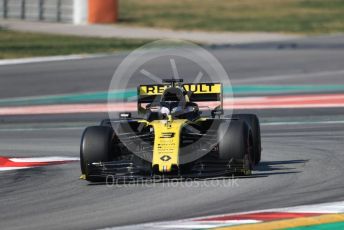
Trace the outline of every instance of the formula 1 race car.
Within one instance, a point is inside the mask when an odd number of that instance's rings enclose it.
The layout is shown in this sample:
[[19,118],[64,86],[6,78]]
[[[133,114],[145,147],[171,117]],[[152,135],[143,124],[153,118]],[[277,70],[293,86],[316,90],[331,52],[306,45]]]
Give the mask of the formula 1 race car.
[[150,85],[139,85],[138,90],[138,118],[133,118],[129,112],[119,114],[119,119],[104,119],[99,126],[87,127],[83,133],[81,141],[80,155],[82,178],[91,181],[97,181],[111,178],[117,181],[154,178],[155,176],[192,178],[225,176],[234,174],[243,175],[250,175],[252,168],[260,162],[261,154],[260,126],[257,116],[253,114],[233,114],[229,116],[224,116],[223,103],[223,88],[221,83],[183,83],[183,79],[173,79],[171,80],[164,80],[162,84]]

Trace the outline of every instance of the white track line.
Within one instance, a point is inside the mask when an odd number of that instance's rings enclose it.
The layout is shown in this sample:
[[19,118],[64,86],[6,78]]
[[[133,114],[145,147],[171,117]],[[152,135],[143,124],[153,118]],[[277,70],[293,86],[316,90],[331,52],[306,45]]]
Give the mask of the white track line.
[[69,161],[79,161],[79,158],[77,157],[35,157],[31,158],[10,158],[8,159],[14,162],[57,162],[62,161],[60,162]]
[[0,167],[0,171],[10,171],[24,169],[32,168],[30,167]]
[[333,120],[335,121],[298,121],[292,122],[294,121],[282,122],[261,122],[261,125],[264,126],[272,126],[277,125],[275,126],[284,125],[315,125],[320,124],[318,125],[325,124],[344,124],[344,121],[342,120],[337,121]]
[[93,58],[102,57],[107,55],[104,54],[97,54],[93,55],[64,55],[58,56],[42,57],[24,58],[14,59],[10,59],[0,60],[0,66],[7,65],[25,64],[40,63],[58,61],[77,60]]
[[[163,225],[159,226],[159,228],[172,229],[206,229],[224,226],[230,226],[244,224],[250,224],[259,223],[263,221],[253,220],[229,220],[229,221],[209,222],[202,223],[198,222],[191,222],[193,221],[188,222],[184,222],[179,224],[175,223]],[[155,225],[152,225],[152,227],[155,227]]]
[[81,130],[85,129],[86,125],[85,126],[75,127],[36,127],[18,128],[0,128],[0,132],[11,132],[20,131],[18,132],[25,131],[40,131],[57,130]]

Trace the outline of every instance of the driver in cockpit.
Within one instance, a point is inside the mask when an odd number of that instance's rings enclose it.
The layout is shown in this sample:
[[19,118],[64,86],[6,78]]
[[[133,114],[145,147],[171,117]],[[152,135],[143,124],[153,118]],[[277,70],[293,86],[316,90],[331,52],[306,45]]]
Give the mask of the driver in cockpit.
[[161,114],[170,115],[180,115],[184,113],[187,113],[195,111],[197,105],[193,103],[191,103],[187,101],[185,92],[182,89],[178,88],[169,88],[168,90],[167,88],[161,98],[159,111]]

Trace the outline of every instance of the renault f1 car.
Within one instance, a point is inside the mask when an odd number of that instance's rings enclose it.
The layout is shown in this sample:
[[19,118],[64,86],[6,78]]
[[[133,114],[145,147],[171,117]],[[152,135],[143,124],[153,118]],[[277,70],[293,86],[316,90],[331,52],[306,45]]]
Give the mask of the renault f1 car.
[[223,88],[221,83],[183,83],[183,79],[164,80],[162,84],[150,85],[140,85],[137,90],[138,94],[137,102],[138,108],[138,118],[131,117],[131,113],[121,113],[118,119],[104,119],[99,126],[87,127],[83,133],[81,141],[80,155],[82,178],[91,181],[97,181],[111,178],[117,181],[125,180],[151,178],[158,176],[192,178],[222,176],[234,174],[245,175],[250,175],[252,168],[260,162],[261,154],[260,126],[257,116],[253,114],[234,114],[230,117],[224,116],[223,103]]

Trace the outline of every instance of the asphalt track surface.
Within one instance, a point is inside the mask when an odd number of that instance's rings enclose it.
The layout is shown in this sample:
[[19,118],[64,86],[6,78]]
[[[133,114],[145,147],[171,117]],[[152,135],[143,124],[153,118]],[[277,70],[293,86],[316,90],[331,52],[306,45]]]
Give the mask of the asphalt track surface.
[[[319,109],[290,109],[256,110],[262,121],[262,137],[263,153],[262,162],[249,178],[240,178],[229,186],[230,180],[215,180],[214,184],[204,181],[193,187],[181,182],[174,184],[159,184],[110,187],[103,185],[91,185],[85,181],[79,180],[79,162],[17,171],[0,172],[0,217],[1,229],[92,229],[156,221],[172,220],[199,216],[291,206],[344,200],[344,167],[344,108]],[[290,85],[295,84],[344,84],[344,37],[334,36],[275,44],[256,45],[236,47],[216,47],[210,50],[220,61],[229,73],[233,84],[257,84],[261,85],[278,84]],[[118,55],[81,60],[4,66],[0,66],[0,98],[21,97],[106,90],[116,67],[126,55]],[[98,123],[107,114],[93,114],[75,115],[64,115],[34,116],[10,116],[0,117],[0,155],[15,157],[50,156],[78,156],[80,137],[84,126]],[[152,71],[157,74],[167,71],[156,65]],[[185,72],[189,71],[185,65]]]

